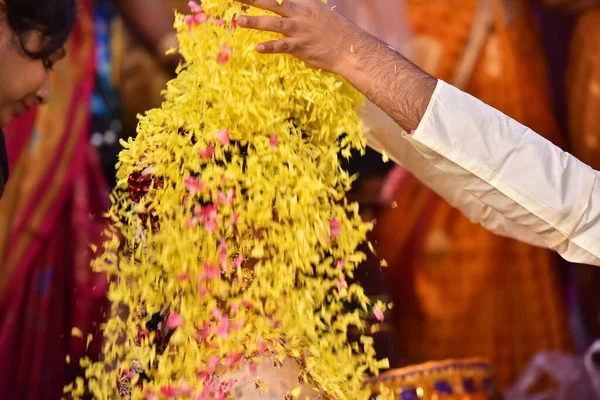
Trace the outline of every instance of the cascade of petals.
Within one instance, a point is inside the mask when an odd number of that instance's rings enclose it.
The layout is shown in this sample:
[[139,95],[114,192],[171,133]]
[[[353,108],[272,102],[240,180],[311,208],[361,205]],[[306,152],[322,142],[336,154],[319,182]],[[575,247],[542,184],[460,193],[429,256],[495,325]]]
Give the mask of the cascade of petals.
[[[361,96],[346,82],[332,74],[315,70],[286,55],[263,56],[255,52],[255,44],[276,38],[272,33],[236,29],[235,17],[241,13],[259,15],[265,12],[228,0],[205,0],[201,5],[191,2],[191,15],[176,15],[181,53],[185,60],[176,78],[168,83],[163,106],[140,117],[137,137],[126,142],[118,166],[118,184],[112,196],[112,229],[106,232],[106,242],[93,267],[110,275],[111,317],[105,326],[104,360],[87,365],[86,376],[65,389],[73,399],[91,392],[96,398],[169,399],[223,399],[231,397],[235,381],[227,377],[244,367],[251,369],[266,361],[277,367],[292,359],[298,366],[298,386],[289,388],[288,399],[304,396],[300,384],[310,384],[320,398],[332,399],[367,399],[370,393],[362,384],[367,373],[375,373],[387,363],[376,359],[369,332],[357,343],[347,343],[348,326],[365,327],[365,313],[374,311],[381,320],[383,304],[371,305],[359,286],[346,284],[365,255],[356,250],[371,227],[360,219],[357,206],[344,198],[353,180],[340,166],[339,153],[348,155],[351,149],[364,149],[365,144],[356,110],[361,104]],[[345,304],[362,303],[362,309],[346,312]],[[256,390],[264,390],[264,382],[256,381]]]

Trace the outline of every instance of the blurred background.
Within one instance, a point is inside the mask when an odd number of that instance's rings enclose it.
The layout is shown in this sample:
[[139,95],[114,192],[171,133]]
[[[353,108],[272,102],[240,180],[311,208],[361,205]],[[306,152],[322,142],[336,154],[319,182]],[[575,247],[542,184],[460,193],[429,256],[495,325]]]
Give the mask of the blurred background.
[[[0,357],[0,392],[8,399],[59,399],[63,386],[79,374],[78,357],[100,357],[99,327],[107,316],[106,279],[90,271],[89,243],[97,243],[106,223],[101,214],[109,208],[109,191],[113,185],[120,138],[135,137],[136,115],[159,105],[166,81],[173,77],[180,58],[176,55],[165,56],[166,49],[177,46],[172,27],[174,9],[187,13],[187,0],[81,0],[78,24],[67,46],[67,58],[55,66],[52,98],[47,106],[32,111],[5,129],[12,175],[0,204]],[[364,158],[353,157],[346,166],[359,177],[349,196],[360,203],[364,219],[377,221],[371,239],[377,251],[361,267],[356,276],[372,297],[395,303],[376,337],[378,356],[389,358],[392,374],[406,371],[406,366],[479,357],[490,361],[496,390],[508,399],[595,399],[591,391],[576,395],[573,388],[591,383],[583,365],[583,354],[600,335],[600,269],[590,266],[569,264],[551,252],[494,235],[473,224],[409,174],[369,150]],[[391,45],[429,73],[464,90],[524,124],[595,168],[600,169],[600,0],[337,0],[338,11]],[[96,334],[88,347],[85,339],[88,333]],[[388,261],[388,268],[380,268],[380,257]],[[81,330],[81,335],[72,335],[73,326]]]

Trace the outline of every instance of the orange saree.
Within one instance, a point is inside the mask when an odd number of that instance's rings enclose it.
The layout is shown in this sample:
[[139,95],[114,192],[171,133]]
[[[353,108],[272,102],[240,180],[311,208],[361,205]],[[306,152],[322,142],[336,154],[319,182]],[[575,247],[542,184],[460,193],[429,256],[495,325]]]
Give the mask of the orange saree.
[[[598,27],[600,23],[600,8],[594,8],[582,14],[579,18],[572,38],[570,59],[567,77],[567,85],[569,128],[570,139],[573,154],[596,170],[600,170],[600,120],[598,116],[600,112],[600,31]],[[592,338],[600,337],[600,303],[597,299],[597,291],[600,286],[600,271],[594,266],[576,266],[579,303],[582,311],[585,327]]]
[[[570,338],[556,273],[556,257],[548,251],[496,236],[475,225],[408,174],[399,185],[397,207],[380,216],[375,231],[378,252],[390,265],[388,272],[396,283],[394,317],[397,324],[398,343],[410,364],[447,358],[484,357],[491,360],[501,388],[505,388],[513,382],[534,354],[541,350],[565,349],[570,346]],[[488,18],[481,18],[478,0],[408,0],[408,10],[416,37],[417,51],[416,61],[435,76],[455,84],[559,144],[561,140],[547,96],[543,57],[524,1],[509,0],[505,2],[491,0]],[[473,40],[476,24],[488,24],[480,29],[481,45],[475,54],[464,55]],[[467,74],[457,71],[465,57],[472,57],[474,61]]]

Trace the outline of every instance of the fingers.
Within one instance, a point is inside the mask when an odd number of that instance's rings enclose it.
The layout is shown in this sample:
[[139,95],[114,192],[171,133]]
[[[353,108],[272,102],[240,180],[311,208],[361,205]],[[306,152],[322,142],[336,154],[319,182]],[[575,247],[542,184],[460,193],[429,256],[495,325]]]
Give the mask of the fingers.
[[286,35],[293,33],[296,28],[296,23],[293,19],[270,16],[240,16],[237,20],[238,25],[244,27],[264,31],[277,32]]
[[284,39],[278,40],[262,43],[256,46],[257,52],[265,54],[288,53],[294,52],[295,43],[292,39],[286,38]]
[[265,10],[271,11],[281,16],[285,17],[289,17],[293,15],[298,11],[297,5],[294,1],[290,0],[280,0],[281,4],[279,4],[277,0],[236,0],[241,3],[242,3]]

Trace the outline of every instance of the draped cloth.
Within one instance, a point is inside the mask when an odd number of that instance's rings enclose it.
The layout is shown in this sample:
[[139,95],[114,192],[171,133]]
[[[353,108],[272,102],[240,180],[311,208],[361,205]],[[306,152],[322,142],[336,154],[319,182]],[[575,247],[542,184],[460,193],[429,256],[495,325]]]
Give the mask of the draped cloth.
[[[86,341],[88,333],[97,333],[101,321],[107,283],[106,278],[92,273],[90,267],[92,252],[89,243],[98,242],[105,225],[102,214],[108,207],[107,188],[94,151],[89,143],[90,103],[94,83],[95,53],[92,0],[80,0],[78,20],[66,47],[67,58],[56,65],[52,78],[52,95],[49,104],[15,121],[5,132],[11,167],[11,178],[0,204],[0,358],[0,391],[6,399],[60,399],[63,385],[72,380],[78,372],[78,359],[86,354],[93,356],[99,353],[100,342],[98,333],[87,349]],[[69,354],[70,364],[65,363]]]

